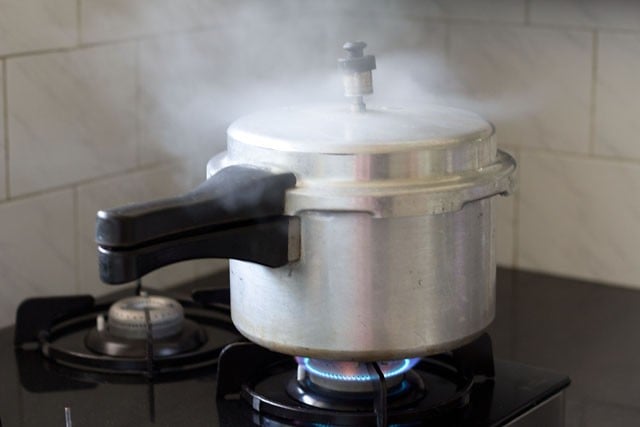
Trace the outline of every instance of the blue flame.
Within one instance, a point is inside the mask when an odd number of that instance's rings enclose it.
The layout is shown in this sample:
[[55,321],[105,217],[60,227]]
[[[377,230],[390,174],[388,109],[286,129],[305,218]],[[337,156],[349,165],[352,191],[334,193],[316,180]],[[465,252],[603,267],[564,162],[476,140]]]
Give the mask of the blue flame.
[[[366,363],[356,362],[335,362],[300,357],[295,359],[311,374],[332,380],[343,381],[371,381],[378,377],[374,374],[370,374]],[[409,358],[401,360],[378,362],[385,378],[391,378],[403,374],[414,367],[420,360],[420,358]]]

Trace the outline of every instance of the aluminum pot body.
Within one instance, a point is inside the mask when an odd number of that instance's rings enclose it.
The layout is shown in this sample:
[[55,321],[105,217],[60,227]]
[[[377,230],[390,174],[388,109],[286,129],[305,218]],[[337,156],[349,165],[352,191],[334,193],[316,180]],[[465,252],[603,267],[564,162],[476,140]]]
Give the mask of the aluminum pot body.
[[301,256],[299,261],[276,269],[239,261],[230,261],[232,319],[235,325],[248,339],[273,350],[289,354],[336,360],[387,360],[437,353],[457,346],[471,339],[488,326],[494,317],[495,283],[494,235],[492,199],[486,199],[465,205],[460,211],[442,214],[393,218],[375,218],[368,213],[307,211],[301,214]]
[[427,355],[454,348],[475,337],[488,326],[494,317],[495,277],[493,199],[512,190],[515,163],[509,155],[496,149],[493,126],[472,112],[433,106],[411,109],[372,108],[357,114],[342,106],[306,106],[260,113],[237,120],[228,130],[227,151],[208,162],[208,177],[229,165],[243,165],[294,173],[298,184],[286,192],[284,215],[299,218],[299,229],[291,231],[290,263],[277,269],[235,260],[230,261],[231,309],[234,324],[248,339],[278,352],[324,359],[372,361]]

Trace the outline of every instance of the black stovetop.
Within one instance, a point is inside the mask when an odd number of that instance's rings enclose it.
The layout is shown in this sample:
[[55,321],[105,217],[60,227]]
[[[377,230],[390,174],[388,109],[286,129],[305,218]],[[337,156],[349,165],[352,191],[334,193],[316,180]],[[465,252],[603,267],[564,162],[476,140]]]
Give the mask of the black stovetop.
[[[14,350],[14,327],[0,329],[0,420],[3,426],[65,426],[65,408],[69,408],[74,426],[232,426],[237,427],[263,425],[293,425],[260,416],[242,399],[216,400],[217,378],[217,365],[207,366],[189,373],[171,374],[152,379],[139,376],[92,373],[58,365],[49,361],[36,349]],[[474,384],[468,404],[445,417],[430,420],[429,425],[488,426],[501,425],[555,395],[569,384],[568,377],[541,369],[507,361],[495,360],[495,379]],[[230,331],[221,331],[226,340]]]

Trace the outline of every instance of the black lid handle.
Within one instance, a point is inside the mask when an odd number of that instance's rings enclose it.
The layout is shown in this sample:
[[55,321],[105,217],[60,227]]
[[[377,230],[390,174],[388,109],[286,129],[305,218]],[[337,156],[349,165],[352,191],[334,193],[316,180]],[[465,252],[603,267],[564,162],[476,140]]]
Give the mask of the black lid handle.
[[125,206],[97,212],[96,241],[98,245],[106,247],[130,247],[148,243],[155,240],[211,226],[218,226],[229,223],[252,220],[282,214],[284,209],[284,195],[287,189],[295,186],[296,178],[292,173],[282,173],[278,174],[248,166],[230,166],[221,170],[192,191],[181,196]]
[[99,259],[101,280],[107,283],[125,283],[163,266],[188,259],[205,258],[231,258],[251,261],[274,267],[286,264],[292,257],[290,230],[299,224],[283,215],[286,190],[295,186],[296,179],[293,173],[275,173],[245,165],[225,167],[189,193],[176,197],[129,205],[97,212],[96,241],[99,247]]

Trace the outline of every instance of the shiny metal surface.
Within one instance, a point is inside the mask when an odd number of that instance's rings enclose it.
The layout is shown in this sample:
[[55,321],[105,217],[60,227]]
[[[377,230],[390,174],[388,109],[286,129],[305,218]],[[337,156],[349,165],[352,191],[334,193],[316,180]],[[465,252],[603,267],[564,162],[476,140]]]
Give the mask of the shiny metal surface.
[[209,161],[207,176],[230,164],[243,164],[296,173],[297,187],[287,191],[285,213],[300,218],[300,258],[277,270],[234,260],[230,261],[232,318],[239,331],[254,342],[279,352],[322,359],[372,361],[421,356],[440,352],[468,342],[488,326],[494,317],[495,281],[494,232],[492,197],[513,191],[515,163],[511,156],[497,150],[492,125],[474,113],[438,106],[403,108],[370,107],[364,112],[352,112],[347,105],[285,108],[248,116],[237,121],[228,128],[228,151]]
[[[240,144],[285,152],[314,153],[318,155],[335,154],[366,154],[405,151],[444,150],[449,153],[471,151],[487,144],[477,142],[484,141],[493,134],[493,126],[477,114],[454,108],[431,105],[424,105],[407,108],[370,105],[365,113],[359,114],[352,112],[347,105],[305,105],[275,109],[248,115],[235,121],[227,130],[230,152],[235,144]],[[466,165],[450,165],[458,170]],[[466,147],[470,143],[476,142],[474,147]],[[477,153],[481,156],[492,153]],[[484,157],[485,162],[492,159]]]
[[371,212],[376,218],[445,213],[458,210],[466,203],[500,194],[508,194],[513,190],[515,162],[511,156],[496,149],[492,126],[477,115],[456,109],[434,106],[424,106],[415,110],[382,108],[373,108],[364,113],[353,113],[343,106],[304,106],[256,114],[236,121],[228,130],[228,151],[214,158],[208,164],[208,177],[227,165],[248,163],[271,169],[295,172],[299,185],[287,193],[286,214],[295,215],[306,210],[354,211]]
[[231,260],[230,267],[232,319],[239,331],[252,341],[279,352],[324,359],[373,361],[396,359],[437,353],[471,340],[493,320],[495,295],[495,268],[492,199],[485,199],[467,205],[460,210],[449,214],[394,218],[374,218],[368,213],[301,212],[301,257],[299,261],[277,269]]
[[343,78],[344,95],[351,100],[351,111],[356,112],[362,112],[366,111],[366,107],[363,96],[373,93],[373,85],[372,72],[376,67],[375,57],[372,55],[364,55],[364,50],[367,44],[361,41],[348,42],[343,45],[346,54],[346,58],[340,58],[338,61],[339,68],[342,72]]
[[134,339],[147,339],[147,325],[145,309],[149,311],[149,320],[153,338],[162,338],[177,334],[182,330],[184,318],[184,310],[177,300],[159,296],[145,296],[141,295],[122,299],[111,305],[108,314],[108,329],[111,334],[118,337]]

